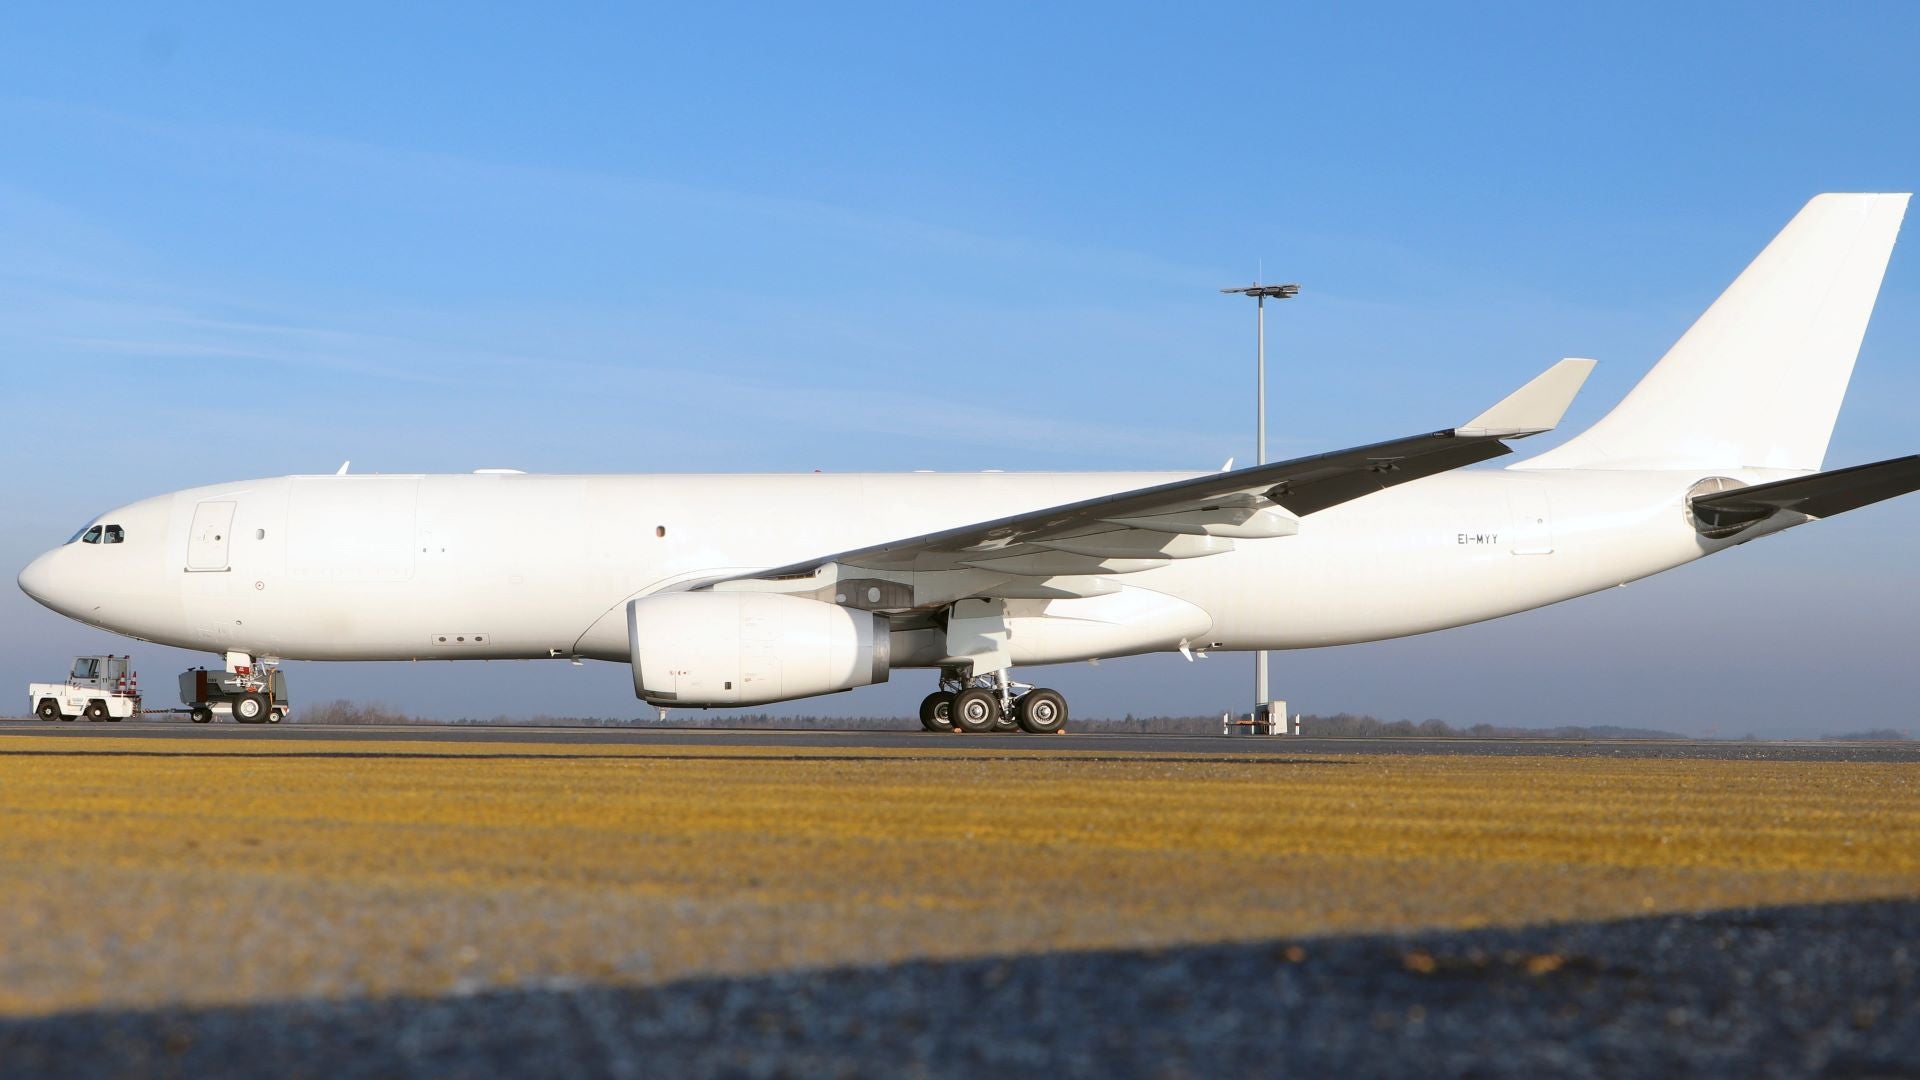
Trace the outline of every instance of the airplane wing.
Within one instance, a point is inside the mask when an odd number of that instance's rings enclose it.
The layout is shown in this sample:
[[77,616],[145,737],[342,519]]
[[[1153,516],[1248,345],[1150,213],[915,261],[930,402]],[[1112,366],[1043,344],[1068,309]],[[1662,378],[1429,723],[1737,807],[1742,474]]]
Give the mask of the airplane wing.
[[1189,478],[852,550],[700,586],[727,591],[776,591],[802,594],[845,605],[891,612],[925,611],[972,595],[1005,599],[1055,599],[1105,594],[1120,588],[1107,578],[1231,550],[1235,542],[1293,535],[1301,518],[1383,489],[1510,453],[1504,441],[1553,429],[1592,369],[1594,361],[1566,358],[1464,425],[1326,454]]
[[1694,497],[1690,502],[1696,518],[1709,529],[1730,533],[1781,511],[1798,512],[1818,520],[1920,489],[1920,455],[1915,455]]

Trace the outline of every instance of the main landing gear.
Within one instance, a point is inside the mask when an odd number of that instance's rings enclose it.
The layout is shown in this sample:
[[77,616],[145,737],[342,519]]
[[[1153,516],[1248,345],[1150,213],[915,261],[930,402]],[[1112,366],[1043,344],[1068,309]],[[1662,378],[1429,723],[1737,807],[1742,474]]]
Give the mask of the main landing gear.
[[919,710],[923,727],[930,732],[978,733],[1024,731],[1033,734],[1051,734],[1063,731],[1069,715],[1066,701],[1058,691],[1011,682],[1005,670],[984,676],[968,678],[943,672],[940,690],[924,699]]

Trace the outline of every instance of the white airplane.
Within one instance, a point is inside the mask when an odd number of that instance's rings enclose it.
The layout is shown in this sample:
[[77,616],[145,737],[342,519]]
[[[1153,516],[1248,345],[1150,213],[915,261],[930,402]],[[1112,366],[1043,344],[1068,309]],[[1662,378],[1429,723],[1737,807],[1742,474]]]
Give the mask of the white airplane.
[[1058,732],[1069,715],[1061,694],[1013,682],[1011,668],[1157,652],[1309,648],[1418,634],[1536,608],[1636,580],[1753,539],[1920,488],[1920,455],[1821,473],[1830,434],[1909,198],[1907,194],[1824,194],[1812,199],[1615,409],[1574,440],[1503,469],[1461,469],[1512,452],[1506,441],[1553,429],[1593,364],[1565,359],[1464,425],[1308,458],[1214,473],[663,475],[347,475],[294,476],[193,488],[112,509],[21,571],[19,587],[57,613],[131,637],[224,655],[229,671],[285,659],[364,660],[582,658],[630,663],[637,697],[663,707],[751,706],[885,682],[895,668],[930,668],[939,684],[920,709],[929,730]]

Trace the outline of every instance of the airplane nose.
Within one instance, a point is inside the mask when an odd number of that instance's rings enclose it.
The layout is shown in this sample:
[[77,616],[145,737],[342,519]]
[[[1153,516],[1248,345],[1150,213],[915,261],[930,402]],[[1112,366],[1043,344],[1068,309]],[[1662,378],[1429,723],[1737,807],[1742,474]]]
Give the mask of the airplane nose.
[[54,574],[51,564],[56,553],[51,551],[36,558],[20,571],[17,582],[22,591],[39,603],[50,608],[55,606],[51,599],[54,588],[53,580]]

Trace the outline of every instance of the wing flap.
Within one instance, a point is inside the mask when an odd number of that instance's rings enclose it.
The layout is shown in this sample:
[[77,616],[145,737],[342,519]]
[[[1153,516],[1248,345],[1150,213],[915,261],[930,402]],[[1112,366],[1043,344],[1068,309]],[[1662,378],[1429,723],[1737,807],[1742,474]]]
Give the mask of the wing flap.
[[1051,578],[1095,574],[1128,574],[1156,568],[1172,562],[1167,558],[1113,558],[1082,555],[1058,551],[1043,551],[992,559],[962,561],[959,566],[1012,576]]
[[1300,522],[1297,516],[1278,507],[1249,505],[1180,511],[1153,516],[1124,518],[1116,517],[1102,519],[1107,523],[1134,530],[1185,535],[1202,535],[1236,539],[1267,539],[1297,534]]
[[1102,558],[1147,558],[1188,559],[1220,553],[1234,548],[1233,540],[1207,535],[1181,535],[1149,530],[1123,528],[1089,534],[1081,534],[1057,540],[1033,540],[1033,545],[1048,550]]

